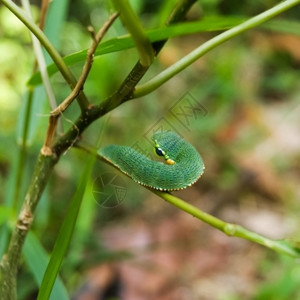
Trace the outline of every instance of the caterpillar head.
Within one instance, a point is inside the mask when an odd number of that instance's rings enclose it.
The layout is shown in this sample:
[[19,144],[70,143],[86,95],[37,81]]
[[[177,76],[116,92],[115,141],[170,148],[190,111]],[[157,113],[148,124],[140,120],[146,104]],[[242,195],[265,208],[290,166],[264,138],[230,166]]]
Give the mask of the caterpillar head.
[[173,150],[175,150],[174,146],[174,142],[179,138],[179,136],[173,132],[169,131],[161,131],[163,132],[158,132],[154,134],[152,138],[154,142],[155,151],[157,155],[164,158],[166,163],[170,165],[171,165],[175,164],[174,155],[171,154],[173,153],[177,153]]

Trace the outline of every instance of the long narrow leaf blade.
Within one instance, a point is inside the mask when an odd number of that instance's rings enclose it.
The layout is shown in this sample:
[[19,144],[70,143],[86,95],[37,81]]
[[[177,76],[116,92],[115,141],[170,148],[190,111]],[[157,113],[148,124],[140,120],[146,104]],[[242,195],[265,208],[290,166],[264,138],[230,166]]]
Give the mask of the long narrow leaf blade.
[[[160,40],[164,40],[172,37],[200,32],[215,31],[224,30],[241,23],[244,19],[231,17],[229,18],[220,17],[216,18],[209,18],[199,21],[179,24],[145,31],[145,33],[151,42],[155,42]],[[97,56],[105,54],[133,48],[135,44],[133,40],[129,35],[113,38],[102,43],[98,47],[95,56]],[[86,60],[87,49],[74,53],[64,57],[64,60],[67,65],[71,65]],[[38,72],[30,78],[28,85],[37,85],[41,83],[40,73]],[[50,64],[47,69],[49,76],[55,74],[58,70],[55,64]]]
[[[37,238],[32,232],[29,232],[23,249],[23,253],[26,261],[33,274],[37,284],[40,286],[48,263],[50,258]],[[55,282],[53,288],[50,299],[53,300],[59,299],[62,300],[69,300],[68,293],[63,283],[59,277],[57,277]]]
[[8,207],[0,205],[0,226],[4,225],[2,224],[4,223],[8,220],[11,214],[11,209]]
[[38,296],[38,300],[44,300],[49,299],[54,283],[59,271],[62,262],[68,247],[70,243],[78,215],[82,200],[85,190],[95,159],[93,156],[88,162],[85,168],[82,173],[77,189],[71,201],[65,220],[64,220],[55,243],[53,251],[48,265],[44,276],[42,282]]
[[[203,32],[222,31],[237,25],[246,20],[246,18],[230,17],[211,17],[200,21],[178,24],[156,29],[149,30],[145,32],[151,42],[154,42],[178,36]],[[135,44],[130,36],[126,35],[121,37],[113,38],[100,44],[94,56],[99,56],[105,54],[133,48]],[[262,28],[275,31],[293,34],[300,36],[300,22],[283,20],[272,20],[260,26]],[[86,49],[64,57],[64,61],[68,66],[85,60],[87,51]],[[29,80],[28,84],[33,86],[41,84],[40,72],[36,72]],[[47,68],[50,77],[58,71],[58,70],[55,64],[51,64]]]

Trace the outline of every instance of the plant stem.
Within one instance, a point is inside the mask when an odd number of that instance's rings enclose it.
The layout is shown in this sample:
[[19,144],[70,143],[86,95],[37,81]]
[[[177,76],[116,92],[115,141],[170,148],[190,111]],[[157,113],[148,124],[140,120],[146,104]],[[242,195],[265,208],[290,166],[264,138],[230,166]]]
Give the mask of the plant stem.
[[283,240],[273,240],[265,237],[254,232],[250,231],[239,225],[228,223],[221,220],[211,215],[206,213],[192,205],[173,195],[168,193],[149,189],[149,190],[168,202],[191,215],[221,231],[230,236],[242,238],[262,245],[273,250],[296,258],[300,258],[300,249],[294,247],[287,242]]
[[52,169],[58,159],[54,156],[44,156],[40,154],[36,164],[31,184],[25,197],[25,200],[12,235],[7,254],[3,256],[0,266],[1,276],[0,299],[17,299],[16,294],[16,284],[18,267],[22,251],[22,248],[28,231],[33,221],[34,212],[46,184],[50,176]]
[[82,72],[73,90],[63,102],[56,108],[51,112],[49,119],[49,124],[43,148],[41,150],[43,154],[48,155],[52,153],[52,149],[51,149],[53,141],[55,135],[54,135],[59,119],[60,115],[70,106],[73,101],[80,93],[83,89],[85,83],[93,64],[94,58],[94,54],[96,50],[98,45],[101,41],[106,33],[118,16],[118,14],[114,12],[110,17],[106,23],[102,26],[95,36],[94,32],[92,28],[91,31],[93,37],[93,41],[89,49],[88,49],[86,61],[83,67]]
[[12,208],[14,216],[18,215],[17,214],[19,198],[21,187],[22,178],[24,166],[25,161],[27,153],[27,145],[26,145],[30,121],[30,117],[34,92],[33,88],[29,88],[27,94],[27,96],[25,100],[26,104],[25,109],[25,116],[23,124],[22,138],[20,144],[18,148],[18,160],[17,164],[16,181],[12,205]]
[[134,94],[134,98],[138,98],[150,93],[155,90],[177,74],[190,65],[202,56],[219,45],[243,32],[259,25],[265,22],[283,12],[300,3],[300,0],[287,0],[277,5],[270,9],[230,29],[211,39],[199,47],[194,50],[183,58],[147,82],[143,84],[137,86]]
[[[55,109],[57,106],[57,102],[50,81],[50,79],[47,72],[47,68],[46,64],[41,45],[38,40],[35,36],[34,34],[30,33],[35,54],[36,59],[40,72],[44,88],[47,95],[48,100],[51,110]],[[32,21],[33,19],[31,13],[29,0],[21,0],[22,5],[28,16]],[[62,134],[63,130],[62,124],[59,120],[58,123],[58,134]],[[43,21],[46,17],[42,15],[42,19]]]
[[[297,248],[293,246],[286,241],[282,240],[273,240],[263,236],[259,234],[249,230],[239,225],[228,223],[209,214],[203,211],[181,199],[169,193],[156,190],[148,187],[144,187],[161,198],[180,209],[215,228],[225,233],[226,235],[231,236],[242,238],[262,245],[273,250],[293,257],[300,258],[300,249],[298,246]],[[93,155],[97,156],[97,158],[117,169],[120,173],[120,169],[115,165],[106,160],[105,158],[98,154],[97,150],[80,142],[77,145],[78,148],[83,150]],[[127,174],[123,173],[131,179],[133,179]]]
[[140,62],[142,66],[148,67],[152,64],[154,56],[153,48],[148,38],[144,32],[143,28],[137,16],[131,6],[129,2],[126,0],[121,1],[117,0],[113,0],[114,6],[119,10],[121,19],[123,23],[127,29],[130,33],[136,45],[140,58]]
[[[26,27],[32,32],[44,47],[47,51],[53,60],[53,61],[57,66],[59,70],[73,91],[76,84],[77,80],[69,69],[64,62],[62,58],[58,52],[53,46],[41,29],[25,14],[23,10],[18,7],[13,1],[9,0],[0,0],[19,20],[23,22]],[[82,111],[85,111],[90,104],[82,91],[78,96],[78,103]]]

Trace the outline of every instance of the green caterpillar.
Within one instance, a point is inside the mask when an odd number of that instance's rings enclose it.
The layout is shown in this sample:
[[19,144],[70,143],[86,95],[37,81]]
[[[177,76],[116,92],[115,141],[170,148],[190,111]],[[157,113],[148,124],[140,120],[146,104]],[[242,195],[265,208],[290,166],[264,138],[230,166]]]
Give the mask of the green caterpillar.
[[170,131],[156,132],[152,138],[154,143],[155,151],[157,155],[164,158],[165,163],[158,161],[154,161],[132,148],[127,146],[109,145],[99,150],[98,153],[101,157],[130,177],[136,182],[142,185],[155,189],[163,191],[172,191],[187,188],[196,182],[204,172],[204,164],[200,155],[194,147],[175,133]]

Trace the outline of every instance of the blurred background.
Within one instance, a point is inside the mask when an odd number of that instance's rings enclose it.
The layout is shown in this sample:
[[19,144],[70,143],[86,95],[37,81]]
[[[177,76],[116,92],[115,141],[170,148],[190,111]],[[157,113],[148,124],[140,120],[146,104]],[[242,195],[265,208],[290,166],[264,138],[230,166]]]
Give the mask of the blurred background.
[[[193,187],[174,194],[209,213],[230,223],[236,223],[273,239],[290,238],[299,242],[300,150],[299,130],[300,126],[300,37],[286,32],[291,28],[287,25],[277,29],[255,28],[227,42],[209,53],[154,92],[142,98],[127,102],[90,126],[81,139],[94,146],[102,132],[101,146],[112,143],[132,146],[151,157],[152,151],[149,139],[155,130],[170,129],[177,132],[197,148],[203,158],[206,167],[204,175]],[[247,241],[229,237],[172,206],[104,163],[96,162],[85,194],[75,232],[60,274],[73,299],[202,299],[206,300],[267,299],[300,299],[300,261],[279,254]],[[6,8],[0,5],[0,211],[0,225],[4,222],[5,208],[15,199],[20,207],[28,185],[35,161],[44,139],[48,121],[49,108],[42,85],[37,87],[32,98],[32,108],[25,147],[21,147],[29,93],[26,83],[32,75],[35,60],[28,31]],[[69,149],[57,165],[39,205],[32,230],[47,252],[51,253],[58,232],[86,161],[86,154],[77,149]],[[52,1],[56,7],[49,13],[45,31],[63,56],[89,47],[91,40],[86,26],[92,25],[96,30],[107,20],[111,7],[108,1]],[[97,56],[84,90],[92,103],[99,104],[117,88],[139,58],[135,49]],[[278,1],[241,1],[204,0],[196,2],[184,21],[197,21],[204,17],[244,18],[253,16],[275,5]],[[170,39],[143,80],[145,82],[218,33],[207,32]],[[165,2],[130,0],[145,28],[154,28],[161,25],[174,1]],[[35,299],[37,285],[29,266],[25,260],[19,275],[19,299]],[[70,92],[58,72],[51,79],[58,103]],[[64,130],[71,126],[80,111],[75,102],[62,118]],[[127,33],[118,19],[106,36],[105,40]],[[296,21],[300,12],[300,8],[296,7],[276,18],[276,20]],[[39,2],[34,0],[32,9],[35,19],[39,16]],[[20,148],[26,149],[26,157],[20,171]],[[79,77],[82,63],[71,66],[73,72]],[[18,171],[23,175],[17,192],[15,187]],[[1,236],[1,252],[5,243]]]

